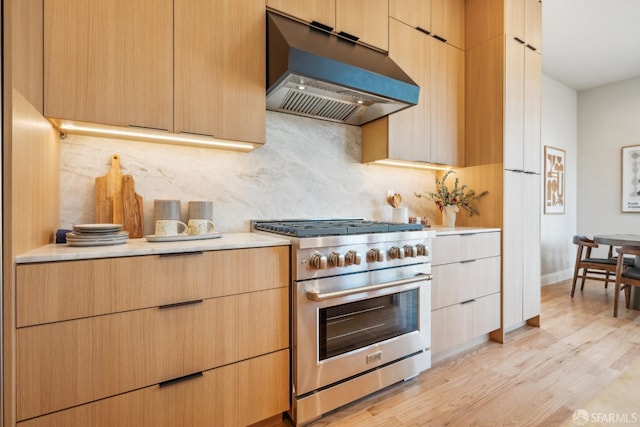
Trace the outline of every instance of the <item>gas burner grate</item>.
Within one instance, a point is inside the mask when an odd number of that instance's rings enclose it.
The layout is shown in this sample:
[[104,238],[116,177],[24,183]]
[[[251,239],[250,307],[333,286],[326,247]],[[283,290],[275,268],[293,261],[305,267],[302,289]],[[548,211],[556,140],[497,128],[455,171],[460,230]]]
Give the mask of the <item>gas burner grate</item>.
[[254,229],[294,237],[317,237],[379,233],[422,230],[423,228],[421,224],[404,224],[385,222],[371,221],[356,219],[337,219],[335,220],[316,220],[278,221],[256,222]]

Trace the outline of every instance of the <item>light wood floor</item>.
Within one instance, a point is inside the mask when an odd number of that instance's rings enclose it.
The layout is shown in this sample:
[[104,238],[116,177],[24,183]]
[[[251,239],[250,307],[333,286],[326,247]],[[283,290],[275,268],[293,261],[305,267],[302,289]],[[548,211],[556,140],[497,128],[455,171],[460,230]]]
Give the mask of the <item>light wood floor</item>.
[[583,407],[604,387],[623,372],[633,360],[640,357],[640,311],[624,309],[624,297],[620,299],[621,307],[618,320],[612,317],[613,301],[613,284],[605,291],[602,282],[586,282],[584,293],[577,290],[574,299],[569,296],[570,286],[569,281],[544,287],[542,291],[541,328],[526,326],[508,334],[505,344],[491,342],[483,344],[452,360],[442,362],[413,380],[390,387],[329,414],[311,424],[314,427],[333,426],[394,426],[555,426],[570,418],[574,411]]

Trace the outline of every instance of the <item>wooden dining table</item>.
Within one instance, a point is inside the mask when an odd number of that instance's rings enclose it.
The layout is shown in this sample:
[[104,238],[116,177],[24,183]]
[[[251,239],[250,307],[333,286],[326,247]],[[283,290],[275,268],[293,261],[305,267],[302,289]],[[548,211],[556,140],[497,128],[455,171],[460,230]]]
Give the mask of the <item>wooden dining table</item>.
[[[593,239],[596,243],[600,244],[616,246],[631,245],[636,246],[640,246],[640,235],[630,234],[612,234],[610,235],[594,235]],[[636,286],[631,287],[630,307],[631,308],[640,310],[640,291]],[[640,268],[640,256],[635,256],[635,267]]]

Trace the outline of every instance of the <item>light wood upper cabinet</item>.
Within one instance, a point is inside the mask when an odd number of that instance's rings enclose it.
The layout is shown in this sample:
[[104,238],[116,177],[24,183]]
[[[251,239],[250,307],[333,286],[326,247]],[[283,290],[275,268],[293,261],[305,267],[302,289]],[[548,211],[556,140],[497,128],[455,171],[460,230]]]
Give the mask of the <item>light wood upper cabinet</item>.
[[389,18],[390,47],[389,56],[420,86],[420,94],[418,104],[363,126],[362,131],[362,162],[368,162],[384,159],[425,162],[458,166],[464,164],[464,137],[465,81],[464,52],[454,47],[440,41],[397,20]]
[[541,33],[542,5],[540,0],[504,0],[505,22],[505,32],[508,37],[516,38],[525,43],[535,50],[541,51],[542,45]]
[[173,125],[173,0],[142,0],[133,2],[126,0],[89,1],[85,0],[45,0],[44,5],[44,116],[123,126],[138,126],[171,130]]
[[251,0],[216,2],[205,0],[175,0],[175,131],[208,135],[225,139],[264,143],[266,126],[265,73],[266,68],[264,3]]
[[438,37],[444,39],[450,44],[461,49],[465,48],[465,0],[431,0],[431,30],[434,37]]
[[525,0],[525,42],[539,52],[541,52],[542,48],[542,4],[540,0]]
[[431,162],[450,165],[464,165],[465,124],[465,95],[464,86],[465,80],[464,51],[438,41],[432,42],[430,98],[431,104]]
[[339,33],[344,32],[357,37],[359,41],[381,49],[385,51],[389,51],[388,12],[388,0],[336,0],[336,26],[335,30]]
[[524,50],[524,46],[513,38],[506,37],[505,42],[505,83],[504,134],[504,168],[514,170],[524,170]]
[[541,65],[541,56],[512,38],[507,37],[505,41],[506,63],[505,92],[504,155],[504,169],[541,173],[541,83],[542,76]]
[[335,29],[336,0],[308,0],[304,1],[296,0],[267,0],[266,5],[271,8],[279,11],[283,13],[310,23],[315,21]]
[[375,160],[386,159],[431,162],[431,125],[430,114],[431,104],[430,97],[431,47],[434,42],[431,37],[417,30],[394,19],[389,19],[390,45],[390,57],[420,86],[419,104],[362,126],[362,162],[369,162]]
[[380,49],[386,51],[388,50],[388,26],[387,21],[389,14],[389,0],[314,0],[310,1],[288,0],[267,0],[267,6],[283,13],[307,22],[316,21],[329,27],[336,33],[344,32],[352,36],[357,37],[358,41]]
[[523,169],[529,172],[542,173],[541,159],[542,157],[541,148],[541,103],[542,81],[542,56],[528,48],[524,48],[524,105],[523,109],[524,119],[524,135],[523,148],[524,152]]
[[431,32],[431,0],[389,0],[389,17],[396,19],[412,27],[428,31]]

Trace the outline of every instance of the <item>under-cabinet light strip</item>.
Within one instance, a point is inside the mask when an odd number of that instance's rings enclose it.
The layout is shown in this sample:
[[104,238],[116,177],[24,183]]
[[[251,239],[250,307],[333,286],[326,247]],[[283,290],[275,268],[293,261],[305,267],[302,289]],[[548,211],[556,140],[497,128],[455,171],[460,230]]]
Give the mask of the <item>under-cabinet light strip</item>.
[[137,140],[137,141],[154,142],[212,148],[228,149],[242,151],[250,151],[256,148],[257,144],[243,142],[223,140],[216,139],[212,137],[187,134],[175,134],[151,129],[125,128],[103,125],[96,125],[89,123],[83,123],[54,119],[49,119],[58,130],[63,133],[84,135],[102,137],[110,137]]
[[370,163],[370,164],[377,165],[390,166],[408,168],[422,169],[435,170],[449,170],[454,169],[450,166],[446,165],[438,165],[426,163],[406,161],[392,160],[378,160]]

